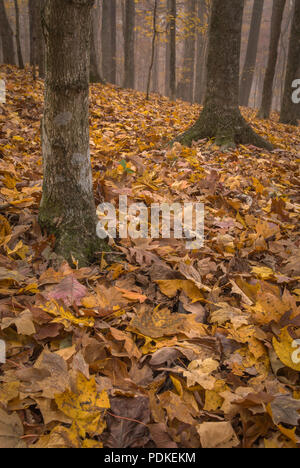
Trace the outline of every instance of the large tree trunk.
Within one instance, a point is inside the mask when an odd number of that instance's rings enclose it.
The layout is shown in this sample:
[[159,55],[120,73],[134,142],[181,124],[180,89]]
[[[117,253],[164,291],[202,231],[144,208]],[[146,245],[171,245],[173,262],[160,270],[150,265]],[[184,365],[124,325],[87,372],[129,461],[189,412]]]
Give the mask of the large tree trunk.
[[259,118],[265,119],[269,118],[271,111],[272,106],[273,90],[273,86],[275,74],[278,55],[278,48],[281,32],[281,28],[284,10],[286,4],[286,0],[273,0],[273,8],[271,24],[271,32],[269,54],[268,63],[264,81],[262,100],[261,106],[258,115]]
[[102,30],[101,34],[102,42],[102,68],[103,78],[109,82],[115,84],[116,82],[116,0],[103,0],[102,7]]
[[125,20],[124,43],[124,54],[125,58],[124,69],[124,77],[125,75],[124,84],[125,88],[135,88],[135,0],[126,0],[125,15]]
[[209,37],[207,87],[203,111],[195,124],[187,131],[178,137],[178,141],[186,145],[191,145],[194,140],[216,137],[216,144],[226,147],[232,146],[236,143],[251,144],[261,147],[272,148],[272,146],[255,133],[242,117],[239,108],[239,69],[243,12],[244,1],[238,0],[226,1],[222,0],[213,0]]
[[261,24],[264,4],[264,0],[254,0],[251,24],[249,35],[247,51],[241,80],[240,89],[240,105],[247,107],[248,105],[252,87],[257,55],[258,46]]
[[173,101],[176,97],[176,29],[177,9],[176,0],[167,0],[168,10],[168,29],[167,31],[168,35],[166,49],[166,77],[165,92]]
[[96,233],[96,214],[92,183],[92,176],[89,145],[89,57],[90,40],[92,0],[47,0],[45,13],[46,29],[46,63],[45,106],[42,127],[43,160],[44,170],[43,194],[40,208],[39,221],[42,227],[50,234],[55,234],[57,252],[69,261],[76,259],[82,265],[92,259],[99,242]]
[[3,56],[3,61],[5,64],[16,65],[15,56],[14,41],[13,32],[9,22],[7,16],[4,3],[4,0],[0,0],[0,30],[2,46]]
[[20,17],[18,0],[14,0],[15,11],[16,23],[16,40],[17,48],[18,64],[20,69],[24,69],[24,63],[22,53],[20,38]]
[[300,114],[300,104],[294,103],[292,98],[293,90],[293,81],[300,78],[300,1],[296,0],[293,20],[290,39],[288,59],[284,92],[282,103],[280,118],[280,122],[293,125],[297,125]]
[[193,98],[194,70],[195,59],[196,39],[196,33],[193,27],[192,28],[193,21],[196,16],[196,10],[197,4],[196,0],[188,0],[186,4],[186,11],[188,23],[189,25],[187,35],[184,42],[184,52],[183,71],[181,79],[178,85],[177,92],[177,96],[184,100],[192,102]]

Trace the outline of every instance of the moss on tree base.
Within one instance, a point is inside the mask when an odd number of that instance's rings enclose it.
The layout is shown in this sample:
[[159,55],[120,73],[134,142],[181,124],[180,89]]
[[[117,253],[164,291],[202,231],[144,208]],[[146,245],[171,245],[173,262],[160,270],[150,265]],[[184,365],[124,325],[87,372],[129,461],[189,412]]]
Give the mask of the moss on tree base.
[[238,144],[250,144],[260,148],[264,148],[271,151],[274,147],[270,143],[255,133],[242,116],[239,110],[233,110],[222,112],[210,109],[204,109],[196,123],[185,132],[175,139],[185,146],[191,146],[193,142],[206,138],[215,138],[216,145],[227,148],[234,147]]
[[56,253],[64,258],[71,266],[74,265],[74,261],[78,262],[78,266],[81,267],[87,266],[96,260],[96,256],[97,252],[111,252],[107,242],[97,237],[96,233],[94,234],[96,224],[95,220],[92,224],[90,228],[81,225],[80,228],[72,228],[70,223],[53,224],[53,219],[57,219],[57,218],[49,216],[49,213],[44,214],[44,210],[41,208],[39,216],[39,223],[41,227],[47,234],[55,236],[55,245],[54,249]]
[[185,146],[191,146],[193,142],[206,138],[215,138],[216,145],[226,148],[234,147],[238,144],[249,144],[269,150],[273,149],[272,145],[257,134],[254,131],[247,123],[242,116],[239,110],[231,109],[227,111],[221,111],[214,109],[204,109],[196,123],[185,132],[175,139]]

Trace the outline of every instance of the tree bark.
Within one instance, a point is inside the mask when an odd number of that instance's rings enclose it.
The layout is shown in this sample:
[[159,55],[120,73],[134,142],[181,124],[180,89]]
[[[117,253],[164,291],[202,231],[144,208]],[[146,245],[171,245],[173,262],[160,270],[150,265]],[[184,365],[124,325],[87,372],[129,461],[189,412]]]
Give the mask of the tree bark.
[[3,56],[3,61],[5,64],[16,65],[15,57],[14,38],[12,29],[8,20],[4,3],[4,0],[0,0],[0,30],[2,46]]
[[207,86],[203,112],[195,124],[182,135],[176,139],[183,144],[189,146],[195,141],[205,138],[216,138],[216,143],[226,148],[233,146],[237,143],[246,144],[252,144],[256,146],[271,149],[271,145],[255,133],[242,117],[239,108],[239,69],[243,12],[244,1],[238,0],[231,0],[230,2],[222,0],[213,0],[210,26],[209,39]]
[[158,4],[159,0],[154,0],[153,19],[153,30],[152,37],[151,54],[150,63],[147,81],[146,100],[149,100],[150,94],[150,90],[152,74],[154,64],[156,47],[157,31],[157,18]]
[[125,23],[124,46],[124,55],[125,59],[124,68],[124,77],[125,75],[124,84],[124,88],[130,88],[134,89],[135,85],[135,0],[126,0],[125,15]]
[[[179,97],[186,101],[192,102],[193,98],[194,71],[195,58],[196,42],[196,33],[194,27],[189,27],[184,43],[184,54],[183,71],[181,79],[178,85],[177,92],[177,97]],[[196,16],[196,10],[197,4],[196,0],[188,0],[186,10],[188,21],[191,25],[193,20]]]
[[176,29],[177,11],[177,7],[176,0],[168,0],[168,31],[168,39],[166,49],[166,83],[165,88],[166,95],[170,97],[170,99],[175,100],[176,96]]
[[262,100],[261,106],[258,115],[259,118],[265,119],[269,118],[271,112],[272,104],[273,90],[273,86],[275,74],[278,55],[278,48],[281,32],[281,28],[284,10],[286,4],[286,0],[273,0],[273,8],[271,24],[271,32],[268,63],[264,81]]
[[292,96],[294,90],[293,85],[294,80],[300,79],[300,1],[296,0],[289,45],[288,61],[287,66],[284,91],[280,117],[280,122],[283,123],[293,125],[297,125],[300,114],[300,103],[293,103]]
[[107,81],[114,84],[116,83],[116,0],[103,0],[102,7],[102,30],[101,34],[102,42],[102,68],[103,78]]
[[240,86],[240,105],[247,107],[248,105],[252,87],[257,55],[259,38],[262,18],[264,4],[264,0],[254,0],[251,24],[249,35],[247,51]]
[[56,239],[56,251],[70,262],[75,258],[81,266],[92,259],[100,241],[96,235],[96,213],[93,192],[89,142],[89,78],[91,15],[93,0],[47,0],[45,13],[46,61],[45,105],[42,126],[43,167],[44,171],[43,193],[39,215],[40,225],[50,234],[54,234]]
[[16,23],[16,40],[17,48],[18,64],[20,69],[24,69],[24,63],[23,59],[21,46],[20,39],[20,17],[18,0],[14,0],[15,11]]

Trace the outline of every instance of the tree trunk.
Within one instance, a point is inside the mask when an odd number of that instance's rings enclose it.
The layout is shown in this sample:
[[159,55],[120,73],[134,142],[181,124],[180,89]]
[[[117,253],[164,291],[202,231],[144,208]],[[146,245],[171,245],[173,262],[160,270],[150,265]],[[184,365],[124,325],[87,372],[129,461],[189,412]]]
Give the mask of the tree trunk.
[[16,23],[16,40],[17,48],[18,64],[20,69],[24,69],[24,64],[23,59],[21,46],[20,39],[20,18],[19,9],[18,0],[14,0],[15,11]]
[[42,128],[42,142],[44,174],[43,193],[39,216],[40,225],[50,234],[54,234],[56,239],[56,251],[70,262],[74,259],[78,260],[80,265],[86,264],[94,255],[99,243],[96,233],[96,213],[93,192],[89,142],[89,78],[91,15],[93,0],[47,0],[45,13],[46,29],[46,63],[45,104]]
[[271,112],[272,104],[273,90],[273,86],[275,74],[278,55],[278,47],[280,38],[283,15],[286,3],[286,0],[273,0],[273,8],[271,24],[271,34],[270,41],[269,56],[267,68],[265,76],[264,83],[261,107],[257,117],[264,119],[269,118]]
[[216,138],[216,143],[221,146],[228,147],[232,146],[236,143],[248,144],[271,149],[272,146],[255,133],[242,117],[239,108],[239,69],[243,12],[244,1],[238,0],[231,0],[230,2],[222,0],[213,0],[209,36],[207,87],[203,111],[195,124],[182,135],[177,138],[182,144],[190,146],[192,142],[205,138]]
[[103,78],[109,82],[115,84],[116,82],[116,0],[103,0],[102,7],[102,30],[101,34],[102,42],[102,68]]
[[134,89],[135,85],[135,0],[126,0],[125,17],[125,23],[124,46],[124,57],[125,55],[124,72],[125,76],[124,83],[124,88],[130,88]]
[[13,32],[7,17],[6,11],[4,3],[4,0],[0,0],[0,30],[2,46],[3,56],[3,61],[5,64],[16,65],[15,56],[14,41]]
[[166,82],[165,89],[166,95],[170,97],[170,99],[175,100],[176,96],[176,31],[177,9],[176,0],[168,0],[168,31],[168,39],[166,47]]
[[294,103],[292,98],[293,90],[293,81],[300,78],[300,1],[296,0],[291,32],[289,47],[288,60],[286,73],[284,93],[282,103],[280,118],[280,122],[283,123],[293,125],[297,125],[300,114],[300,104]]
[[264,4],[264,0],[254,0],[254,4],[253,8],[251,24],[249,35],[247,51],[241,80],[240,89],[240,105],[247,107],[248,105],[252,87],[257,55],[259,38],[262,18]]
[[146,100],[149,100],[150,94],[150,88],[153,69],[154,64],[156,47],[157,31],[157,20],[158,4],[159,0],[154,0],[153,19],[153,30],[152,37],[151,54],[150,63],[147,81]]
[[197,14],[196,11],[197,4],[196,0],[188,0],[186,10],[189,25],[187,35],[184,42],[184,55],[183,70],[182,77],[178,85],[177,92],[177,97],[179,97],[186,101],[192,102],[193,98],[194,70],[195,59],[196,39],[196,33],[192,23]]

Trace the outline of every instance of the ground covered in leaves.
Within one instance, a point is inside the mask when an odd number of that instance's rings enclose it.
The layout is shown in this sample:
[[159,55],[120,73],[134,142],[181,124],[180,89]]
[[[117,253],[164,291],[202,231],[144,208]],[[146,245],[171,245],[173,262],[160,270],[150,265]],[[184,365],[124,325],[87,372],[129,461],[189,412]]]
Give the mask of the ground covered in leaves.
[[72,269],[53,253],[53,239],[42,234],[36,221],[41,193],[42,166],[39,131],[42,112],[43,84],[33,82],[30,73],[1,67],[0,75],[7,83],[7,103],[0,106],[0,339],[6,342],[7,362],[0,366],[0,447],[155,447],[159,448],[242,447],[295,447],[300,444],[300,354],[296,340],[300,338],[300,239],[299,235],[300,185],[299,164],[300,128],[279,125],[276,114],[271,121],[255,121],[255,111],[244,111],[254,128],[277,147],[272,153],[249,146],[224,152],[207,141],[200,142],[190,150],[176,144],[171,151],[166,144],[195,120],[199,107],[154,96],[146,103],[143,94],[101,85],[91,87],[91,146],[96,201],[118,203],[119,195],[127,195],[130,202],[158,203],[201,202],[205,204],[205,246],[197,251],[186,250],[185,241],[176,239],[118,240],[111,242],[116,261],[109,264],[100,252],[96,264],[84,269]]

